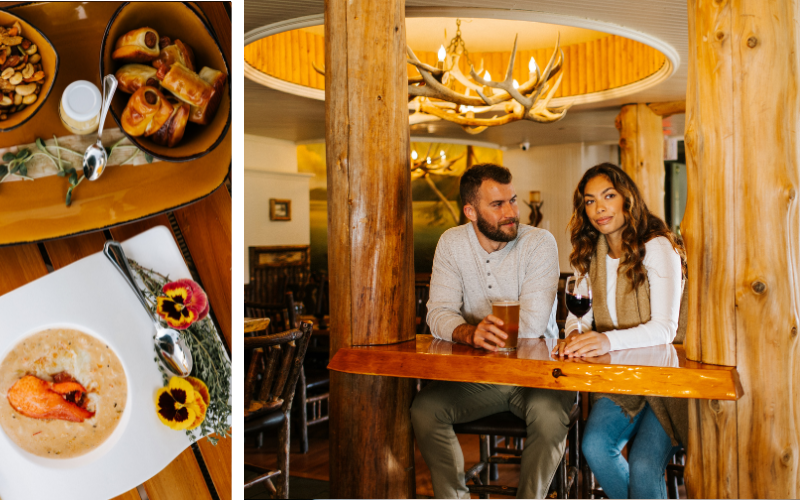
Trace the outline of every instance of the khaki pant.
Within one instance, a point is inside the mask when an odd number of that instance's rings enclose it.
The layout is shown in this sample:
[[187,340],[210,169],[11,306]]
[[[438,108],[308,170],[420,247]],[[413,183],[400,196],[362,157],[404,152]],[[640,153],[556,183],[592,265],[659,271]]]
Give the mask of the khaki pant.
[[437,381],[426,386],[416,397],[411,408],[412,422],[418,446],[431,472],[435,498],[470,498],[465,482],[465,466],[462,451],[453,429],[453,424],[468,422],[501,412],[509,411],[526,421],[527,433],[522,459],[518,498],[544,498],[563,454],[569,422],[569,414],[576,399],[576,392],[496,385]]

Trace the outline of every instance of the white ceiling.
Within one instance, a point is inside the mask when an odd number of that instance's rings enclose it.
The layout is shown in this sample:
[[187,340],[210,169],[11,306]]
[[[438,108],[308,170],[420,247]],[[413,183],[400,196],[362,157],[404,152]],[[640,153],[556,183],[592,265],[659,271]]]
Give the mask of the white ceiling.
[[[513,147],[524,141],[537,145],[583,142],[617,141],[619,132],[614,128],[614,119],[621,105],[634,102],[661,102],[685,99],[688,50],[688,30],[685,0],[469,0],[406,0],[406,6],[418,15],[428,7],[437,16],[445,9],[456,7],[450,15],[458,15],[459,9],[473,18],[486,17],[518,19],[520,33],[534,33],[542,28],[529,22],[538,18],[563,25],[582,26],[597,24],[611,30],[619,27],[653,37],[672,47],[680,57],[680,65],[669,79],[639,93],[615,100],[572,108],[561,122],[545,125],[525,121],[494,128],[475,136],[468,135],[457,126],[449,123],[438,122],[412,127],[412,135],[429,135],[441,138],[469,139]],[[324,138],[324,102],[288,94],[267,88],[245,78],[245,133],[295,141],[310,141]],[[323,14],[325,0],[244,0],[245,32],[274,23],[305,16]],[[429,24],[430,42],[415,28],[409,28],[410,37],[419,37],[419,43],[441,43],[443,32],[440,24]],[[467,23],[462,23],[462,32],[470,50],[507,50],[511,48],[472,48],[471,36],[477,39],[479,31],[472,35]],[[669,120],[669,135],[683,135],[683,114]],[[585,31],[561,26],[562,36],[590,36]],[[503,42],[501,37],[486,44],[513,45],[513,39]],[[455,34],[455,21],[451,20],[452,27],[447,28],[448,39]],[[409,18],[420,26],[436,22]],[[496,23],[500,21],[482,21],[486,23]],[[526,25],[532,28],[523,31]]]

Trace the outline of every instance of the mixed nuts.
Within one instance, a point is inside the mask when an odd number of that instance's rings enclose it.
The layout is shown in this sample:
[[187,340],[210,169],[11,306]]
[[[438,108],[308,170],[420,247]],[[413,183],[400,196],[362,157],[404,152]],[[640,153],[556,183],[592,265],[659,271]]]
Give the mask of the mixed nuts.
[[9,114],[17,112],[36,102],[45,78],[40,55],[36,44],[22,36],[22,26],[16,21],[11,28],[0,27],[0,121],[8,118]]

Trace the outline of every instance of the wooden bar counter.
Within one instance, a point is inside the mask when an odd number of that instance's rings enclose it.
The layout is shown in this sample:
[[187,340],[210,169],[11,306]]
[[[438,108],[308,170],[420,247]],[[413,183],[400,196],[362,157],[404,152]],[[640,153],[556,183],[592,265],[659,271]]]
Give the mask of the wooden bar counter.
[[518,350],[509,353],[491,352],[437,339],[429,335],[418,335],[415,340],[395,344],[363,347],[348,347],[339,349],[328,366],[330,370],[353,374],[485,383],[579,391],[720,400],[738,400],[743,394],[736,367],[710,365],[687,360],[682,345],[667,345],[615,351],[596,358],[559,359],[549,355],[557,339],[520,339]]

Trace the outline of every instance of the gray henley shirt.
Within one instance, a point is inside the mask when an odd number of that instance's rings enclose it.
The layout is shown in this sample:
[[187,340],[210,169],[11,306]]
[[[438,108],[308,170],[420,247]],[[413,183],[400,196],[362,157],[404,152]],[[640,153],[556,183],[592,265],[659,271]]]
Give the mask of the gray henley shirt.
[[498,251],[487,253],[480,245],[472,222],[448,230],[440,237],[435,253],[430,288],[427,321],[434,336],[451,342],[453,331],[460,325],[465,323],[476,325],[492,312],[492,301],[518,300],[520,304],[519,338],[558,337],[556,321],[556,296],[559,277],[558,248],[554,237],[546,230],[520,224],[517,238]]

